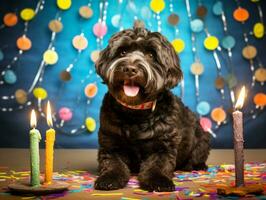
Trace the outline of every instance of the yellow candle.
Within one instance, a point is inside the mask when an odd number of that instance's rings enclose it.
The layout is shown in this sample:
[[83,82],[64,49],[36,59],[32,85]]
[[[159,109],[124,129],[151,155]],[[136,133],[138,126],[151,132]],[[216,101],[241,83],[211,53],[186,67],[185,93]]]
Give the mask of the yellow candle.
[[53,169],[53,165],[54,147],[55,135],[55,131],[52,127],[53,125],[52,121],[51,110],[49,101],[48,100],[47,107],[47,123],[50,128],[50,129],[46,131],[46,139],[45,160],[45,184],[50,184],[52,181]]

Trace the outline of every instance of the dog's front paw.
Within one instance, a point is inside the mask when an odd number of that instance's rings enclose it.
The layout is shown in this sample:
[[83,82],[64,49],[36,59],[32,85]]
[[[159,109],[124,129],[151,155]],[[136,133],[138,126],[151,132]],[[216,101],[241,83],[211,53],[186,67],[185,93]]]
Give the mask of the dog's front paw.
[[166,192],[175,191],[175,186],[172,181],[172,180],[167,177],[163,175],[159,175],[157,176],[153,176],[149,177],[145,180],[140,180],[140,187],[145,190],[148,190],[150,192],[154,191],[161,192]]
[[98,177],[96,181],[95,180],[94,188],[98,190],[114,190],[122,188],[127,184],[127,180],[126,179],[116,175],[117,174],[111,173],[107,173]]

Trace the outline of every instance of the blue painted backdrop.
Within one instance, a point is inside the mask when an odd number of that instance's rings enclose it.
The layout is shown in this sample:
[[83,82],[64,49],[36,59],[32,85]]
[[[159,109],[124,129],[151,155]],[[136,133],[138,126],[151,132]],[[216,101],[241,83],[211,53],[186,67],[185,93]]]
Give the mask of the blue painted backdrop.
[[[103,95],[106,91],[106,87],[100,84],[100,80],[96,77],[93,63],[90,59],[90,53],[97,48],[96,41],[92,28],[99,18],[99,1],[92,1],[93,17],[88,20],[81,19],[78,13],[80,6],[88,4],[88,0],[73,1],[70,10],[59,12],[64,26],[63,31],[57,34],[54,46],[59,56],[57,64],[50,66],[46,66],[41,86],[46,89],[56,112],[61,106],[69,106],[73,112],[73,119],[65,124],[63,128],[57,130],[56,148],[97,148],[97,131],[90,133],[86,131],[75,135],[68,134],[70,130],[81,126],[87,116],[95,117],[99,128],[99,111]],[[42,58],[43,52],[47,49],[51,34],[47,26],[59,10],[55,1],[47,0],[42,11],[29,23],[28,37],[32,40],[32,49],[24,54],[12,69],[16,72],[18,80],[16,84],[12,85],[5,84],[0,86],[0,95],[11,95],[19,88],[28,89],[36,73]],[[223,1],[228,22],[229,30],[237,40],[236,46],[233,50],[233,64],[239,83],[237,89],[244,84],[248,87],[249,93],[244,111],[247,112],[254,107],[252,99],[257,92],[265,92],[266,87],[258,84],[251,89],[250,85],[251,75],[247,61],[242,58],[241,52],[244,45],[241,24],[233,20],[232,14],[236,6],[235,1]],[[33,101],[33,105],[20,111],[10,112],[0,112],[0,147],[14,147],[23,148],[28,147],[29,117],[31,108],[37,108],[37,102],[31,94],[28,98]],[[197,44],[200,57],[205,67],[205,72],[200,79],[200,99],[208,101],[212,108],[222,105],[226,109],[231,108],[228,89],[225,90],[226,99],[222,100],[219,93],[214,86],[216,71],[215,63],[211,52],[205,50],[203,46],[205,35],[203,32],[197,35]],[[185,79],[185,94],[184,103],[195,111],[196,103],[195,95],[194,78],[190,72],[190,66],[192,62],[192,58],[189,23],[184,0],[176,0],[174,4],[174,10],[180,17],[180,36],[185,42],[186,46],[180,57]],[[141,18],[140,9],[144,6],[149,7],[149,1],[134,0],[138,12],[134,14],[125,6],[131,1],[124,1],[119,12],[117,0],[109,0],[107,15],[108,34],[104,38],[104,47],[111,35],[119,30],[111,25],[111,17],[123,10],[122,24],[126,29],[132,26],[135,15]],[[261,112],[255,120],[245,118],[245,147],[250,148],[266,148],[266,112]],[[0,63],[1,72],[17,52],[16,40],[23,32],[23,22],[20,18],[16,27],[0,29],[0,47],[4,54],[4,58]],[[81,33],[83,31],[89,43],[88,47],[80,56],[72,72],[72,80],[61,87],[62,83],[59,77],[60,72],[65,69],[72,62],[78,52],[71,45],[72,37]],[[213,131],[217,133],[217,138],[212,140],[212,147],[217,148],[232,148],[232,125],[228,116],[229,123]],[[206,19],[206,24],[211,34],[217,36],[220,40],[223,36],[223,28],[220,18],[212,14],[211,9],[215,1],[206,1],[202,1],[209,10]],[[25,7],[35,8],[37,1],[1,0],[0,18],[11,11],[19,13]],[[252,30],[253,24],[260,19],[255,4],[247,1],[241,1],[242,6],[248,9],[251,15],[245,26],[245,30]],[[166,6],[161,14],[162,24],[162,32],[170,41],[174,39],[174,29],[168,25],[167,18],[170,13],[168,0]],[[83,93],[84,86],[88,83],[97,81],[99,90],[97,95],[87,106],[87,99]],[[266,39],[255,39],[251,37],[250,42],[257,47],[262,63],[266,63],[265,51]],[[43,135],[47,127],[45,119],[39,116],[38,127]],[[17,107],[17,103],[13,100],[7,101],[0,101],[0,107]],[[157,30],[157,22],[153,16],[150,20],[153,32]],[[81,85],[81,80],[85,78],[91,69],[94,74]],[[196,2],[191,0],[192,15],[195,16]],[[224,74],[228,74],[225,68],[226,63],[222,60]],[[172,91],[179,96],[180,91],[178,87]],[[262,9],[266,9],[266,2],[261,0]],[[44,147],[43,139],[40,146]]]

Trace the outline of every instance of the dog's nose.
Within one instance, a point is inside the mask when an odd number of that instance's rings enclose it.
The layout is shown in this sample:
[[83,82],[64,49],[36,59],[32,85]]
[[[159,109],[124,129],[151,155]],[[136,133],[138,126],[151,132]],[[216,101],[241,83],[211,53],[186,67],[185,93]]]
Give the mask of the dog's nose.
[[124,66],[123,68],[123,72],[129,76],[133,76],[137,74],[138,71],[136,67],[131,65],[127,66]]

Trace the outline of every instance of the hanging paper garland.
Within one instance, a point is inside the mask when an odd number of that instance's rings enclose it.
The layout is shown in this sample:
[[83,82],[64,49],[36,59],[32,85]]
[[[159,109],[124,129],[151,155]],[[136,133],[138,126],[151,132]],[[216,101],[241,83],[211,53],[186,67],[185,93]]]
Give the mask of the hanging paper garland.
[[217,37],[213,36],[208,36],[204,41],[204,47],[209,50],[215,50],[219,45],[219,39],[218,41]]
[[94,61],[94,63],[98,60],[100,52],[99,50],[98,50],[94,50],[94,52],[93,50],[90,56],[90,57],[93,63]]
[[150,5],[151,8],[153,12],[158,13],[162,11],[165,7],[165,3],[164,0],[151,0]]
[[213,13],[218,16],[221,15],[222,15],[223,11],[223,6],[222,2],[218,1],[213,5],[212,9]]
[[216,122],[218,126],[223,122],[225,121],[226,117],[226,113],[223,108],[219,107],[218,108],[214,108],[211,113],[211,118]]
[[78,35],[73,38],[72,43],[72,44],[74,47],[75,48],[80,51],[86,49],[88,45],[88,41],[87,40],[84,36],[83,32],[81,35]]
[[249,60],[252,59],[254,59],[255,58],[257,54],[257,50],[256,47],[255,47],[251,45],[247,45],[247,46],[243,48],[242,53],[243,57]]
[[258,67],[260,68],[256,69],[254,76],[255,76],[255,80],[259,82],[261,82],[262,86],[264,83],[265,81],[266,83],[266,69],[262,67]]
[[15,96],[17,103],[21,104],[25,104],[27,101],[27,92],[26,91],[22,89],[18,89],[17,91],[16,89]]
[[228,50],[229,49],[231,49],[235,46],[236,42],[233,36],[227,35],[229,36],[227,36],[223,38],[221,43],[222,47]]
[[96,96],[98,89],[97,85],[93,83],[91,83],[87,85],[84,90],[85,96],[89,98],[92,98]]
[[88,6],[82,6],[81,8],[80,6],[79,12],[80,16],[85,19],[88,19],[92,17],[93,15],[93,10]]
[[23,9],[20,13],[21,18],[25,21],[29,21],[33,19],[35,15],[35,13],[33,9],[29,8],[24,8],[26,9]]
[[13,70],[6,70],[4,73],[4,74],[3,78],[5,82],[9,84],[13,84],[17,81],[17,77]]
[[58,59],[58,54],[56,53],[57,52],[51,49],[48,50],[46,50],[43,55],[43,60],[44,60],[46,64],[52,65],[56,63],[57,63]]
[[210,107],[209,103],[205,101],[200,101],[202,102],[199,102],[196,108],[196,109],[199,114],[203,116],[209,114],[211,108]]
[[98,37],[99,38],[101,38],[105,36],[107,32],[107,28],[106,24],[102,22],[100,22],[96,23],[93,27],[93,31],[94,35]]
[[73,115],[73,114],[70,108],[66,107],[62,107],[62,109],[61,107],[58,113],[59,115],[60,120],[61,118],[60,126],[62,127],[65,121],[70,121],[72,119]]
[[60,79],[63,81],[67,82],[71,80],[72,78],[71,73],[66,70],[63,70],[60,74]]
[[11,27],[16,25],[18,21],[17,15],[14,13],[8,13],[4,15],[3,21],[6,26]]
[[253,28],[253,32],[255,37],[258,38],[263,38],[265,30],[264,28],[264,24],[263,24],[260,22],[259,22],[255,24]]
[[87,117],[85,121],[85,123],[86,127],[89,132],[94,132],[96,129],[96,121],[91,117]]
[[39,88],[35,88],[33,91],[33,94],[35,98],[39,100],[39,99],[42,100],[46,99],[48,95],[47,96],[47,92],[44,88],[38,87]]
[[18,48],[19,49],[25,51],[29,50],[30,49],[31,49],[32,44],[30,39],[27,37],[25,36],[27,35],[24,35],[18,38],[16,43]]
[[202,20],[200,19],[195,19],[190,22],[190,27],[193,32],[197,33],[201,32],[204,28],[204,24]]
[[181,39],[174,39],[171,43],[173,46],[176,52],[176,53],[180,53],[184,50],[185,46],[185,44],[183,40]]
[[60,9],[65,10],[69,9],[70,8],[72,3],[71,0],[57,0],[57,5]]
[[258,93],[254,96],[253,101],[256,106],[256,108],[262,108],[266,106],[266,94],[262,93]]
[[203,129],[205,132],[209,132],[214,138],[216,138],[216,134],[214,132],[213,134],[212,127],[212,123],[210,119],[205,117],[201,117],[200,120],[200,124]]
[[111,20],[112,25],[116,28],[119,28],[120,24],[121,16],[120,14],[117,14],[113,16]]
[[51,20],[48,25],[49,29],[53,32],[57,33],[62,31],[63,27],[63,25],[60,20],[54,19],[56,20]]
[[239,7],[234,11],[233,16],[236,21],[242,22],[246,21],[249,17],[249,13],[246,9]]

